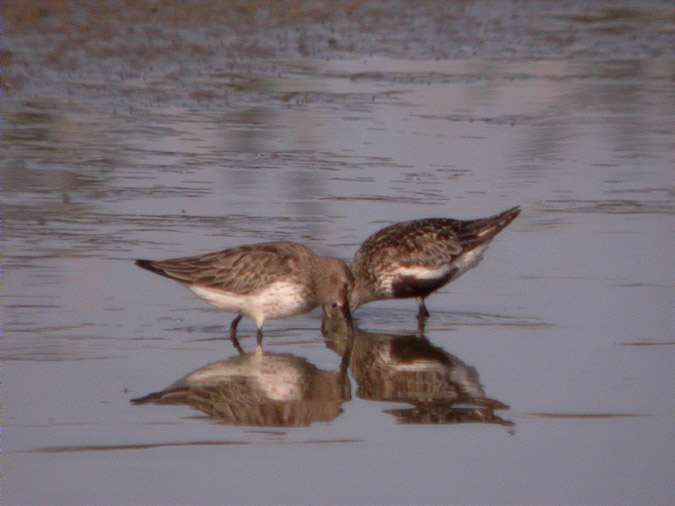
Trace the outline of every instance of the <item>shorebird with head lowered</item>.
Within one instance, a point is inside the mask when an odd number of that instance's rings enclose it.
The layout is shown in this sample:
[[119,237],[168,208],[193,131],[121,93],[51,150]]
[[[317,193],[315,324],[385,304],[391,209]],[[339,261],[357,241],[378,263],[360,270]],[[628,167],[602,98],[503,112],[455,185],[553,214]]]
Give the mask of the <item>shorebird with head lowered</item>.
[[431,218],[397,223],[384,228],[367,238],[356,253],[352,265],[352,271],[355,278],[355,285],[350,298],[350,306],[352,310],[368,302],[385,299],[416,298],[419,307],[418,318],[422,323],[429,315],[425,302],[426,297],[478,264],[492,239],[519,215],[521,208],[516,207],[491,217],[469,220],[461,220],[441,218]]
[[198,296],[220,309],[237,314],[230,326],[230,337],[236,348],[241,349],[236,337],[238,324],[244,316],[253,320],[257,327],[257,349],[262,351],[263,327],[266,320],[283,318],[308,312],[319,306],[323,306],[325,311],[339,312],[351,323],[349,301],[350,294],[354,281],[350,270],[344,261],[331,257],[319,256],[306,246],[291,242],[270,242],[241,246],[205,254],[157,261],[140,259],[135,262],[140,267],[183,284]]

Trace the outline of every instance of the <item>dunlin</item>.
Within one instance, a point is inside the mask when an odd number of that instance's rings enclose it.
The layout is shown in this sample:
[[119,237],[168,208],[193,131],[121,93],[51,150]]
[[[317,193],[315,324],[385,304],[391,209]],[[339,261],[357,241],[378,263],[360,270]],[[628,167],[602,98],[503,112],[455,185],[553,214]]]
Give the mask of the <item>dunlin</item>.
[[354,327],[352,338],[345,337],[344,319],[323,318],[322,329],[328,348],[343,356],[350,356],[349,368],[358,388],[356,395],[362,399],[392,403],[412,404],[415,408],[388,409],[384,412],[394,415],[400,423],[444,424],[477,422],[507,425],[513,424],[496,415],[493,411],[508,408],[506,404],[487,396],[477,370],[457,357],[434,345],[425,336],[376,333],[366,332]]
[[347,344],[339,369],[332,371],[322,370],[304,358],[289,354],[265,353],[246,353],[207,365],[188,374],[164,390],[131,400],[135,404],[162,404],[191,406],[222,424],[262,426],[308,426],[316,422],[330,422],[341,414],[343,403],[351,399],[351,386],[348,378],[349,348]]
[[366,303],[376,300],[402,298],[416,298],[419,307],[418,318],[422,322],[429,314],[425,304],[425,298],[438,289],[457,278],[479,263],[490,241],[519,215],[521,208],[515,207],[500,214],[482,219],[464,220],[433,218],[397,223],[380,230],[366,239],[354,257],[352,269],[355,279],[355,286],[351,293],[350,306],[352,310]]
[[245,316],[255,321],[257,328],[257,349],[262,351],[263,327],[266,320],[283,318],[308,312],[320,305],[342,313],[347,320],[351,321],[349,298],[353,283],[353,277],[347,265],[339,259],[319,256],[306,246],[290,242],[271,242],[236,247],[206,254],[158,261],[146,260],[136,260],[137,266],[177,281],[211,304],[225,311],[238,314],[230,324],[230,337],[235,346],[240,349],[236,336],[238,322]]

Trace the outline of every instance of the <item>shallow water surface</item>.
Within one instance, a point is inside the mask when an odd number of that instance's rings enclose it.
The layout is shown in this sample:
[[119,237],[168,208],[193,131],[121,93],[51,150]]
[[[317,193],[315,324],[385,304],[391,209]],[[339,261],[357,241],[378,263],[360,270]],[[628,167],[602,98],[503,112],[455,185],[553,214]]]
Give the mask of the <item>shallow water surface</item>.
[[[211,93],[187,99],[175,89],[189,84],[162,79],[165,101],[139,81],[147,95],[98,94],[75,73],[59,92],[35,85],[4,103],[0,133],[3,236],[3,335],[0,341],[3,394],[3,504],[467,503],[482,504],[568,503],[669,504],[673,497],[675,346],[673,319],[675,273],[674,104],[673,57],[642,54],[615,60],[581,38],[580,49],[601,51],[599,59],[495,59],[462,55],[456,59],[399,55],[354,53],[339,59],[291,55],[270,63],[277,71],[257,74],[236,99],[224,102]],[[245,319],[240,325],[241,357],[226,338],[230,316],[211,309],[178,285],[135,268],[132,259],[178,256],[266,240],[298,240],[323,253],[349,259],[365,237],[391,222],[430,216],[466,218],[491,215],[517,204],[523,214],[493,241],[481,265],[430,298],[425,338],[418,336],[413,300],[369,303],[355,312],[359,329],[352,348],[338,333],[322,335],[320,312],[266,324],[264,357],[254,355],[255,326]],[[189,373],[196,384],[136,405],[129,401],[162,390]],[[218,90],[226,69],[210,68],[200,75],[201,89]],[[627,11],[621,18],[579,18],[576,23],[635,23]],[[65,89],[82,86],[82,101]]]

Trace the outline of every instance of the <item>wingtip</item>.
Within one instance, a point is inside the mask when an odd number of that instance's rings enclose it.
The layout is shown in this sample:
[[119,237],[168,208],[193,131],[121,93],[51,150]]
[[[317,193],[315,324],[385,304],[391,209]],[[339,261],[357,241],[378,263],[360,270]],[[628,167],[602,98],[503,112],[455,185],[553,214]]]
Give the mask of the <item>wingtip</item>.
[[521,212],[521,206],[517,205],[501,213],[495,217],[495,221],[499,222],[500,230],[504,228],[519,216]]
[[173,396],[182,394],[190,390],[181,388],[177,388],[175,389],[169,389],[151,393],[140,397],[129,399],[129,402],[134,405],[155,404],[170,404]]
[[166,261],[156,261],[144,259],[136,259],[134,262],[136,266],[153,273],[166,278],[183,283],[190,282],[183,277],[178,276],[169,270],[167,270]]
[[158,269],[155,266],[153,261],[145,259],[136,259],[134,262],[136,266],[154,273],[158,273]]
[[518,216],[521,212],[522,210],[520,205],[517,205],[503,212],[502,215],[508,216],[512,215],[514,218]]
[[130,399],[129,402],[134,405],[140,405],[149,403],[155,401],[161,396],[157,393],[152,393],[147,395],[140,397]]
[[515,206],[505,211],[490,217],[482,219],[468,221],[464,232],[462,235],[467,244],[471,244],[472,248],[485,243],[491,240],[514,220],[518,217],[521,211],[520,206]]

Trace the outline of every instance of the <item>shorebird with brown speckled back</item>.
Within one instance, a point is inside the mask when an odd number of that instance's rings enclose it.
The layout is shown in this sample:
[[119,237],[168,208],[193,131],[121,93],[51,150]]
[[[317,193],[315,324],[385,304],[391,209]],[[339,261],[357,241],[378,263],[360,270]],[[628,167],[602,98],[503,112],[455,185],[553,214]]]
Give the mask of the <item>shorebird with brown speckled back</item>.
[[147,260],[136,260],[136,265],[152,272],[179,282],[211,304],[225,311],[238,314],[230,324],[230,337],[236,348],[240,349],[236,336],[238,322],[245,316],[255,321],[257,328],[257,350],[262,350],[262,329],[266,320],[283,318],[306,313],[319,306],[341,313],[347,320],[351,321],[349,298],[353,283],[352,274],[345,262],[336,258],[319,256],[306,246],[290,242],[271,242],[236,247],[208,254],[157,261]]
[[219,424],[234,425],[289,427],[308,426],[316,422],[330,422],[342,413],[342,405],[351,399],[351,387],[348,374],[349,354],[349,345],[345,345],[343,358],[337,371],[321,370],[305,358],[286,353],[282,354],[272,352],[258,353],[244,353],[202,367],[186,375],[164,390],[131,400],[132,404],[140,405],[147,404],[186,405],[200,411]]
[[352,310],[368,302],[385,299],[416,298],[419,306],[418,318],[421,322],[429,316],[425,303],[425,298],[478,264],[491,240],[520,214],[520,207],[515,207],[500,214],[482,219],[466,220],[431,218],[398,223],[389,226],[368,237],[353,257],[352,270],[355,280],[355,286],[351,293],[350,306]]

